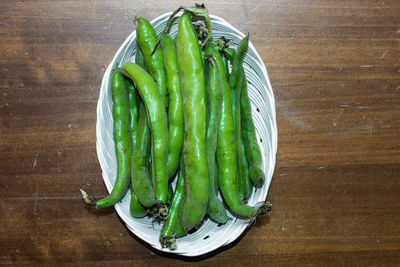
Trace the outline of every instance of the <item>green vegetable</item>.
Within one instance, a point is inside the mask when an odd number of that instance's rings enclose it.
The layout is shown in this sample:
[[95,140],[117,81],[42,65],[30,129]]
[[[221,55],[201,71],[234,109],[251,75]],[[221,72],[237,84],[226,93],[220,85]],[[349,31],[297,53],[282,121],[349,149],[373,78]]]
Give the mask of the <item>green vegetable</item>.
[[137,47],[135,57],[135,63],[144,69],[146,69],[146,65],[145,60],[143,53],[140,48],[138,43],[137,42]]
[[139,114],[138,103],[140,101],[136,93],[136,90],[133,84],[130,80],[126,79],[129,95],[129,103],[130,119],[130,123],[131,139],[132,149],[134,148],[136,141],[136,132]]
[[[152,78],[154,79],[160,91],[160,94],[163,100],[165,107],[168,108],[168,101],[167,82],[166,73],[164,67],[163,57],[161,49],[159,46],[156,47],[158,37],[154,29],[147,19],[141,18],[135,18],[138,24],[136,32],[137,36],[137,41],[142,52],[143,53],[147,69]],[[152,54],[154,48],[156,49]]]
[[260,187],[263,185],[265,178],[265,173],[261,170],[262,162],[262,158],[257,141],[254,124],[251,113],[251,106],[247,91],[247,83],[243,68],[244,51],[247,50],[248,44],[248,39],[249,35],[247,35],[240,43],[238,47],[238,53],[235,53],[231,48],[224,48],[225,53],[229,56],[232,63],[232,70],[229,82],[230,86],[236,84],[240,76],[243,76],[242,81],[242,87],[240,99],[241,118],[243,139],[245,143],[245,149],[249,165],[249,175],[252,182],[255,187]]
[[[137,95],[136,90],[131,80],[127,79],[126,80],[128,84],[129,92],[129,103],[131,119],[130,130],[131,128],[132,144],[132,151],[135,151],[137,126],[139,118],[139,111],[140,97]],[[144,217],[147,212],[145,208],[141,205],[134,191],[132,181],[130,187],[131,196],[130,205],[130,214],[134,217]],[[136,63],[144,68],[145,64],[143,55],[139,47],[137,47],[135,58]],[[131,182],[132,180],[132,170],[131,172]]]
[[209,195],[209,181],[206,154],[206,114],[205,91],[205,82],[200,49],[196,35],[193,28],[189,13],[186,12],[181,16],[178,28],[178,36],[177,45],[178,61],[180,72],[184,111],[184,135],[183,156],[185,172],[185,199],[183,209],[182,222],[186,232],[200,223],[204,216],[208,205]]
[[117,177],[112,192],[106,197],[97,201],[91,200],[83,190],[80,190],[86,203],[93,206],[100,207],[108,207],[113,205],[120,201],[125,195],[128,189],[130,182],[130,176],[131,146],[129,103],[129,95],[127,85],[125,79],[118,69],[114,69],[111,74],[110,80],[111,82],[111,90],[113,102],[113,134],[115,145],[115,150],[117,162]]
[[170,205],[173,197],[174,191],[173,193],[172,183],[168,183],[168,187],[167,198],[167,205]]
[[179,173],[175,191],[173,195],[172,201],[168,212],[168,216],[164,223],[163,227],[161,231],[160,240],[162,247],[167,247],[172,249],[176,248],[175,245],[174,233],[176,229],[177,219],[178,219],[179,207],[182,201],[184,193],[184,180],[183,173],[182,168]]
[[[177,212],[177,218],[175,230],[175,238],[177,238],[181,237],[185,235],[185,230],[182,222],[183,208],[185,194],[183,192],[183,195],[179,202],[179,206]],[[182,172],[183,180],[185,176],[184,164],[183,160],[183,156],[181,156],[180,161],[180,167]]]
[[151,137],[150,134],[150,130],[148,126],[147,116],[144,104],[142,102],[140,105],[139,120],[137,130],[137,138],[136,145],[132,154],[131,169],[132,184],[134,192],[137,198],[142,205],[146,207],[150,207],[160,202],[156,196],[152,182],[149,173],[147,166],[148,155],[149,151],[149,145]]
[[222,92],[221,75],[218,66],[215,62],[215,57],[212,53],[219,53],[209,44],[208,44],[205,52],[207,59],[205,63],[207,65],[208,73],[207,96],[208,115],[207,126],[207,132],[206,147],[208,168],[210,183],[210,200],[209,200],[207,212],[212,219],[219,223],[225,223],[229,220],[224,206],[217,196],[218,188],[215,181],[218,177],[215,166],[216,164],[216,159],[215,155],[217,146],[217,141],[218,127],[221,115],[221,108],[223,97]]
[[236,56],[236,51],[234,49],[230,48],[225,48],[224,47],[223,52],[227,58],[228,58],[231,63],[232,64],[233,64],[235,56]]
[[[242,172],[244,180],[239,189],[240,195],[245,203],[250,197],[252,193],[252,184],[249,178],[249,165],[246,153],[245,143],[243,129],[242,124],[240,133],[241,137],[241,151],[238,151],[239,157],[241,156],[241,160]],[[232,64],[236,55],[236,51],[231,48],[224,48],[223,52],[229,59]],[[247,89],[247,83],[245,79],[245,76],[243,76],[242,81],[240,97],[240,102],[242,97],[243,91],[246,85],[246,91]],[[240,109],[241,125],[242,123],[242,117],[243,109],[241,104]],[[244,75],[244,72],[241,74]]]
[[[244,139],[242,131],[238,132],[240,133],[241,143],[240,150],[238,150],[238,156],[241,161],[242,170],[242,174],[244,178],[244,186],[243,193],[239,193],[239,195],[239,196],[243,196],[243,199],[241,199],[244,203],[248,203],[247,202],[251,196],[253,190],[253,186],[250,180],[249,175],[249,166],[246,154],[245,145]],[[239,192],[240,192],[241,189],[239,187]]]
[[134,81],[141,96],[142,100],[145,105],[152,138],[152,146],[151,150],[152,156],[152,174],[157,198],[161,203],[165,204],[167,200],[168,180],[167,168],[168,148],[168,137],[167,116],[165,106],[162,100],[160,93],[156,84],[150,75],[140,67],[137,65],[131,62],[124,64],[123,69],[126,74]]
[[241,124],[240,101],[240,96],[242,85],[242,76],[241,74],[235,89],[231,90],[234,104],[234,114],[235,136],[235,140],[237,157],[238,175],[238,192],[240,200],[246,203],[249,197],[249,191],[247,186],[251,186],[249,176],[249,168],[243,145],[242,132]]
[[177,169],[179,162],[179,160],[183,145],[184,119],[182,97],[180,83],[180,76],[178,67],[177,54],[174,42],[170,35],[164,35],[161,41],[161,46],[164,58],[165,70],[166,70],[169,95],[169,108],[168,112],[169,130],[169,147],[167,167],[168,167],[168,174],[169,178],[173,177]]
[[225,72],[228,79],[229,81],[229,66],[228,59],[224,56],[221,57],[221,58],[223,62]]
[[254,207],[243,204],[240,199],[238,194],[237,175],[237,162],[235,148],[234,121],[233,116],[230,90],[227,81],[223,63],[219,54],[215,54],[216,62],[220,70],[223,89],[223,93],[222,114],[218,130],[217,159],[219,174],[219,183],[221,192],[230,209],[239,216],[247,218],[253,218],[253,217],[268,211],[268,206],[263,202],[257,203]]
[[129,210],[132,217],[138,218],[142,218],[146,216],[147,214],[147,213],[146,209],[142,206],[137,197],[134,193],[133,186],[131,182],[130,186],[131,196],[130,206]]
[[232,96],[232,109],[234,116],[235,138],[236,153],[237,157],[238,185],[238,189],[239,197],[242,201],[247,202],[246,187],[246,180],[249,180],[248,173],[249,173],[248,168],[247,159],[244,157],[242,149],[242,134],[241,123],[240,102],[242,82],[241,81],[242,76],[240,70],[243,63],[244,56],[247,50],[249,38],[248,34],[240,43],[232,65],[232,71],[229,80],[229,86],[231,90]]
[[242,77],[242,84],[240,105],[241,113],[242,132],[245,143],[245,150],[247,157],[249,165],[249,175],[254,186],[256,187],[260,187],[264,184],[265,176],[264,172],[261,170],[262,162],[262,157],[259,146],[257,140],[254,123],[252,118],[251,107],[250,101],[248,95],[246,78],[242,67],[241,73]]

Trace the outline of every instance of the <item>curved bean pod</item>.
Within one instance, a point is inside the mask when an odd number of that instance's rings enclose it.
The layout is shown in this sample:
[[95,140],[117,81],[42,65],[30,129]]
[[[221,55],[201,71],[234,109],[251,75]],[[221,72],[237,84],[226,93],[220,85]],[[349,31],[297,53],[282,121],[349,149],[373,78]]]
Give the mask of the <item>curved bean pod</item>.
[[86,203],[93,206],[100,207],[108,207],[113,205],[120,201],[125,195],[129,187],[130,179],[131,147],[130,125],[129,102],[129,94],[125,79],[119,70],[120,69],[114,69],[111,74],[110,80],[111,82],[111,90],[113,102],[113,106],[112,110],[113,116],[113,134],[115,145],[115,150],[117,162],[117,177],[113,188],[110,194],[106,197],[97,201],[91,200],[83,190],[80,190]]
[[268,207],[265,202],[258,203],[254,206],[249,206],[242,203],[238,195],[237,174],[237,163],[235,150],[234,123],[230,90],[227,81],[223,63],[219,54],[215,52],[216,63],[220,69],[223,92],[222,114],[218,129],[217,154],[217,159],[219,174],[219,183],[221,192],[230,209],[239,216],[247,218],[251,218],[260,214],[268,211]]
[[150,207],[160,202],[156,197],[156,196],[152,182],[148,171],[147,164],[150,140],[150,130],[148,126],[147,117],[145,106],[141,102],[140,107],[139,120],[137,130],[137,141],[132,155],[131,168],[131,180],[133,187],[134,192],[137,198],[142,205],[146,207]]
[[243,64],[244,57],[246,52],[248,48],[249,38],[249,34],[241,40],[237,48],[237,52],[232,63],[232,68],[231,75],[229,78],[229,87],[234,90],[235,89],[239,79],[240,79],[241,73],[241,67]]
[[130,190],[132,194],[131,195],[131,199],[130,204],[129,211],[132,217],[138,218],[142,218],[146,216],[147,215],[147,211],[139,201],[137,197],[134,193],[133,186],[131,182],[130,186]]
[[165,204],[167,199],[168,181],[167,167],[168,149],[168,136],[167,117],[166,110],[157,86],[151,76],[139,66],[133,63],[127,62],[123,67],[124,72],[134,81],[141,96],[142,100],[145,105],[152,138],[152,176],[154,176],[155,186],[154,184],[157,198],[161,203]]
[[[155,81],[159,89],[161,97],[162,97],[165,107],[168,108],[168,100],[167,81],[162,52],[159,46],[156,47],[158,37],[154,29],[148,20],[141,18],[135,18],[138,23],[136,32],[137,36],[137,41],[142,52],[143,53],[147,69],[151,76]],[[152,52],[155,46],[156,48],[153,54]]]

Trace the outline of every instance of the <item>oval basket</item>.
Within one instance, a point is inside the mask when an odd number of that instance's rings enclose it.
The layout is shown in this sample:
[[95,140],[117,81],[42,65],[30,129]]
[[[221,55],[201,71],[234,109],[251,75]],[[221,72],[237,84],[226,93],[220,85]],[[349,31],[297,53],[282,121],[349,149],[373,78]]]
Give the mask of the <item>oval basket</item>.
[[[274,97],[265,66],[262,60],[250,41],[248,51],[244,60],[244,67],[248,83],[248,90],[252,108],[252,112],[259,143],[263,157],[263,167],[266,177],[266,181],[262,188],[254,191],[249,201],[249,205],[253,205],[257,202],[265,200],[271,181],[275,165],[275,159],[277,148],[277,137],[276,118]],[[177,240],[177,250],[162,249],[159,242],[159,236],[162,225],[152,224],[151,218],[144,218],[140,219],[131,217],[129,212],[130,192],[128,192],[124,199],[114,207],[131,232],[152,246],[156,249],[185,256],[197,256],[208,253],[232,242],[238,238],[252,222],[237,218],[231,213],[227,214],[233,219],[221,227],[207,218],[198,230],[191,234]],[[106,70],[102,81],[100,94],[97,107],[97,122],[96,127],[98,159],[102,170],[102,176],[108,191],[112,190],[115,180],[117,168],[113,136],[112,101],[109,85],[109,77],[112,69],[116,66],[122,66],[125,62],[133,61],[137,45],[136,38],[136,30],[127,37],[127,38],[117,52]],[[223,36],[230,40],[233,46],[237,45],[244,35],[220,17],[210,16],[212,24],[213,36],[215,40]],[[171,13],[166,13],[150,22],[159,35]],[[173,37],[177,34],[177,26],[178,20],[176,20],[168,33]]]

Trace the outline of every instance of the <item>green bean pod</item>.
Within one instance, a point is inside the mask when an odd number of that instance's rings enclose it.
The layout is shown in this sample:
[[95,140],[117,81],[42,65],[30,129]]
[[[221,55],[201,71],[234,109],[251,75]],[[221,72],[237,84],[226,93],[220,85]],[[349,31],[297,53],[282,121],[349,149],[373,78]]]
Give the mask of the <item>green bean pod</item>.
[[[242,131],[243,140],[245,143],[245,150],[249,166],[249,176],[253,185],[260,188],[263,184],[265,179],[265,173],[261,170],[262,162],[262,156],[257,141],[254,124],[251,113],[251,107],[247,89],[247,82],[243,68],[243,64],[244,54],[248,47],[249,35],[247,35],[240,43],[238,47],[238,53],[235,53],[233,49],[227,48],[223,51],[229,56],[232,64],[232,69],[231,76],[229,80],[230,85],[233,85],[237,83],[240,76],[243,76],[242,81],[240,100]],[[245,185],[245,191],[248,191],[248,187]],[[245,181],[246,185],[249,182]]]
[[131,197],[130,206],[129,210],[132,217],[138,218],[142,218],[146,216],[147,215],[147,211],[139,201],[136,195],[135,193],[134,195],[134,191],[132,183],[130,185]]
[[241,111],[241,115],[242,131],[245,143],[245,150],[247,157],[249,165],[249,175],[254,186],[257,187],[261,187],[263,184],[265,179],[265,175],[261,168],[262,164],[262,157],[259,146],[257,140],[254,123],[252,117],[251,106],[250,101],[248,95],[247,86],[247,82],[243,69],[242,71],[242,85],[240,105]]
[[138,65],[144,69],[146,69],[146,65],[145,60],[143,53],[140,48],[138,43],[138,45],[136,50],[135,59],[135,64],[137,64]]
[[181,87],[183,99],[184,113],[184,137],[183,154],[185,173],[185,199],[183,209],[182,222],[186,232],[200,223],[206,212],[209,199],[209,181],[206,154],[206,113],[205,90],[205,82],[200,49],[198,42],[189,14],[186,12],[181,16],[178,28],[177,53],[181,79]]
[[228,80],[229,80],[229,64],[228,59],[224,56],[221,57],[221,58],[223,62],[226,75]]
[[169,178],[173,177],[179,164],[179,160],[183,145],[184,122],[183,105],[180,83],[180,77],[177,58],[177,54],[174,42],[171,37],[172,36],[165,34],[161,40],[161,45],[167,77],[167,81],[169,94],[169,107],[168,111],[169,133],[169,147],[167,167],[168,167],[168,174]]
[[243,199],[241,199],[244,203],[248,203],[247,202],[250,198],[252,194],[253,188],[253,186],[250,180],[249,175],[249,165],[248,160],[246,155],[245,144],[244,140],[243,133],[244,132],[240,131],[241,144],[240,151],[238,154],[241,158],[242,174],[244,178],[244,186]]
[[137,198],[142,205],[146,207],[150,207],[160,202],[159,201],[156,196],[152,182],[149,173],[147,166],[150,138],[151,140],[150,131],[148,125],[147,116],[144,104],[142,102],[140,106],[139,116],[139,120],[137,130],[137,138],[136,145],[133,152],[132,156],[131,167],[131,180],[133,187],[134,192]]
[[[183,195],[179,202],[179,206],[177,212],[177,218],[175,230],[175,238],[177,238],[181,237],[185,235],[185,230],[182,221],[183,210],[184,200],[185,195],[183,192]],[[180,168],[182,172],[183,180],[185,176],[184,164],[183,161],[183,156],[181,156],[180,159]]]
[[236,89],[231,91],[234,98],[235,106],[234,120],[235,128],[235,137],[238,166],[238,190],[239,198],[246,204],[249,197],[250,197],[251,191],[249,190],[252,186],[250,182],[249,175],[249,167],[246,156],[244,148],[244,141],[242,137],[241,115],[240,104],[241,93],[242,83],[242,74],[240,77],[236,85]]
[[232,211],[239,216],[247,218],[252,218],[257,215],[268,211],[268,206],[263,202],[258,203],[254,206],[249,206],[242,203],[238,195],[237,174],[237,164],[235,146],[234,123],[232,110],[231,95],[223,64],[221,57],[214,47],[216,62],[221,73],[221,79],[223,90],[223,94],[222,113],[218,129],[217,148],[217,159],[219,174],[219,183],[221,192],[227,204]]
[[142,100],[145,105],[152,138],[152,175],[155,182],[154,186],[157,198],[161,203],[165,204],[167,200],[168,182],[167,164],[168,154],[168,131],[166,110],[159,91],[157,85],[149,74],[136,64],[128,62],[123,67],[124,72],[134,81],[141,96]]
[[236,155],[237,153],[238,189],[239,197],[242,201],[246,201],[245,194],[245,180],[249,178],[245,176],[246,172],[242,155],[242,146],[241,129],[240,106],[241,77],[240,68],[243,63],[244,56],[247,50],[249,38],[248,34],[246,37],[242,39],[237,49],[237,52],[232,64],[232,71],[229,80],[229,86],[231,90],[232,96],[232,111],[234,115],[235,137]]
[[179,206],[182,201],[184,193],[184,181],[182,169],[179,172],[178,179],[176,185],[176,187],[168,213],[168,217],[165,221],[161,231],[160,240],[162,247],[167,247],[171,249],[175,249],[174,233],[176,229],[177,222],[179,210]]
[[[127,79],[129,86],[130,105],[131,123],[132,147],[132,153],[134,152],[136,144],[137,134],[136,136],[137,130],[137,126],[139,118],[139,113],[140,97],[137,95],[136,90],[131,80]],[[132,181],[132,170],[131,172],[131,179],[130,190],[131,194],[130,207],[130,213],[133,217],[137,217],[139,218],[143,217],[147,214],[147,210],[141,205],[134,191]],[[139,47],[137,46],[135,57],[135,63],[145,69],[145,64],[144,57]],[[131,170],[132,168],[132,162],[131,164]]]
[[[225,53],[225,49],[229,48],[229,40],[228,40],[223,37],[220,39],[216,40],[212,42],[214,45],[214,46],[220,54],[224,65],[225,73],[227,77],[227,78],[229,82],[229,61],[228,63],[229,56]],[[237,53],[232,49],[235,54]],[[233,60],[232,61],[233,63]]]
[[241,67],[243,64],[245,54],[248,48],[249,38],[249,34],[241,40],[237,48],[237,52],[234,58],[234,60],[232,64],[232,68],[231,75],[229,78],[229,87],[232,89],[236,88],[236,86],[240,78],[241,74]]
[[[137,95],[136,90],[131,80],[126,79],[129,92],[129,99],[130,119],[130,123],[132,146],[132,150],[133,152],[136,142],[136,138],[138,119],[139,115],[138,102],[139,100]],[[130,203],[130,208],[129,210],[132,217],[142,218],[142,217],[146,216],[146,210],[140,203],[137,197],[134,192],[132,182],[130,185],[131,198]],[[131,175],[132,177],[132,170]]]
[[175,232],[175,238],[178,238],[183,236],[186,234],[185,231],[182,221],[183,210],[184,200],[184,196],[180,202],[178,209],[177,216],[177,220]]
[[[246,153],[245,142],[244,138],[243,127],[241,127],[241,133],[240,131],[241,141],[241,151],[238,152],[240,157],[241,154],[241,159],[242,171],[244,179],[244,188],[239,188],[239,192],[241,189],[243,193],[239,194],[243,196],[243,201],[246,202],[250,197],[252,193],[252,183],[250,182],[249,175],[249,165]],[[224,55],[228,58],[232,65],[237,52],[234,49],[230,48],[224,48]],[[241,99],[244,86],[248,86],[244,76],[243,78],[245,82],[241,81],[245,84],[242,84],[240,98]],[[240,110],[242,115],[242,107],[240,104]],[[243,74],[241,75],[244,75],[244,71]]]
[[136,91],[136,90],[131,80],[126,79],[129,95],[129,100],[130,120],[130,125],[132,150],[133,150],[134,147],[136,142],[136,132],[139,114],[138,103],[138,97]]
[[114,69],[111,74],[110,80],[111,82],[111,89],[113,104],[112,112],[113,114],[113,136],[115,144],[115,149],[117,164],[117,175],[115,183],[111,193],[106,197],[97,201],[91,200],[85,192],[81,190],[84,199],[87,204],[98,207],[108,207],[113,205],[120,201],[125,195],[129,187],[130,179],[131,147],[129,99],[129,93],[125,79],[118,69]]
[[204,58],[206,54],[206,51],[202,49],[200,49],[201,57],[201,62],[203,65],[204,75],[204,79],[207,85],[208,76],[207,78],[208,75],[207,66],[207,65]]
[[243,38],[238,47],[238,52],[234,58],[232,65],[232,71],[231,75],[229,79],[229,85],[231,90],[232,96],[232,110],[234,115],[235,135],[235,141],[237,157],[238,175],[238,191],[239,197],[243,202],[247,202],[246,189],[246,180],[248,184],[249,179],[248,174],[248,169],[247,159],[243,156],[242,145],[243,140],[242,137],[240,106],[241,86],[242,84],[240,79],[241,75],[237,73],[238,65],[242,65],[245,53],[247,49],[248,43],[248,36]]
[[173,197],[174,191],[173,193],[172,183],[168,183],[168,187],[167,198],[167,203],[169,206],[171,202]]
[[[182,9],[186,11],[185,13],[187,13],[189,12],[195,15],[204,16],[205,21],[207,29],[207,36],[201,45],[202,48],[205,47],[209,40],[212,40],[212,35],[211,20],[209,16],[208,11],[205,7],[204,5],[197,5],[197,4],[193,7],[180,7],[180,9]],[[197,34],[196,37],[197,39]]]
[[240,78],[234,89],[231,88],[232,98],[232,108],[234,117],[235,137],[235,142],[237,159],[238,183],[238,191],[239,197],[241,201],[245,202],[245,182],[246,176],[244,178],[245,172],[242,160],[242,148],[241,150],[242,144],[241,132],[240,109],[240,99],[241,83]]
[[229,218],[227,215],[226,210],[224,206],[217,196],[218,188],[215,181],[218,177],[215,166],[216,164],[216,156],[215,158],[217,143],[218,127],[221,115],[221,108],[223,97],[222,91],[221,76],[218,66],[215,62],[215,58],[212,53],[212,47],[209,43],[205,52],[207,56],[206,64],[208,71],[207,96],[207,102],[208,110],[206,146],[207,159],[210,184],[210,199],[208,205],[207,212],[210,217],[218,223],[226,223]]
[[[162,52],[159,46],[156,47],[158,37],[154,29],[148,20],[141,18],[136,18],[136,21],[138,24],[136,32],[137,36],[137,41],[142,52],[143,53],[147,69],[151,76],[155,81],[158,87],[164,104],[167,109],[168,107],[168,101],[167,80],[166,73],[164,67],[164,62]],[[155,46],[156,48],[153,54],[152,53]]]

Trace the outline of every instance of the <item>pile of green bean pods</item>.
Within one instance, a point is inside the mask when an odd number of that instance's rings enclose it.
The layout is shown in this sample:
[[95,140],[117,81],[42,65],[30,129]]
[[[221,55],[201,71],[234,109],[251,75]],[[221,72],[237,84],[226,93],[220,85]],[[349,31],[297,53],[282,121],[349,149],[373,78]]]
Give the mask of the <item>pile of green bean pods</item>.
[[[114,69],[110,77],[110,85],[113,103],[113,134],[117,164],[117,176],[112,192],[104,198],[96,200],[81,190],[85,203],[99,208],[112,206],[122,200],[129,188],[131,193],[130,214],[136,218],[149,216],[162,225],[160,240],[161,246],[176,249],[175,239],[184,236],[198,227],[206,217],[218,224],[223,224],[230,220],[227,210],[241,218],[252,219],[271,210],[269,202],[261,202],[251,206],[246,204],[255,188],[262,187],[265,179],[262,169],[262,157],[257,141],[243,64],[249,41],[249,35],[244,37],[235,50],[229,46],[227,39],[213,40],[210,20],[207,9],[202,4],[191,7],[181,7],[172,14],[162,33],[158,37],[150,22],[143,18],[136,18],[137,47],[134,62],[128,62]],[[180,11],[184,13],[179,17],[178,32],[174,40],[168,33],[170,22]],[[204,18],[204,25],[193,25],[193,16]],[[220,191],[222,198],[217,197]]]

